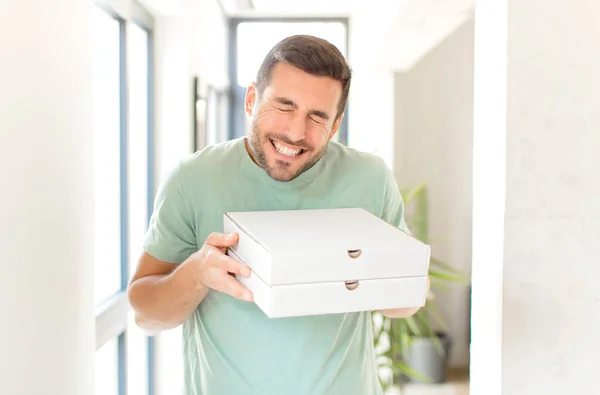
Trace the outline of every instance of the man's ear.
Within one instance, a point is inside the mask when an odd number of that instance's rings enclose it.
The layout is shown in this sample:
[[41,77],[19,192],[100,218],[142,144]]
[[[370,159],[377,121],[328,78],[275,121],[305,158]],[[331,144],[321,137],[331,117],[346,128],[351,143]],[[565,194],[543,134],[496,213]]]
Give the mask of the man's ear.
[[329,139],[331,140],[334,137],[338,130],[342,120],[344,116],[344,113],[342,113],[334,123],[331,131]]
[[252,116],[254,107],[256,104],[258,97],[255,83],[252,83],[248,86],[245,98],[245,111],[248,116]]

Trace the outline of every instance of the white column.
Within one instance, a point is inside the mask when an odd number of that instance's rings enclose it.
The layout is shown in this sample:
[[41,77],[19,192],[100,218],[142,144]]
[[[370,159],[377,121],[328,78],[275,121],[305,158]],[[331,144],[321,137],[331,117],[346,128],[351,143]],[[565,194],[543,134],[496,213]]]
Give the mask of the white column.
[[502,368],[502,281],[504,238],[506,127],[506,0],[480,0],[477,5],[475,18],[474,91],[473,181],[472,275],[471,336],[471,395],[501,395]]
[[0,393],[10,395],[32,394],[93,395],[94,331],[93,266],[92,105],[91,0],[23,1],[1,0],[0,9],[0,261]]
[[[506,156],[482,157],[475,144],[475,168],[481,171],[480,183],[485,171],[505,189],[505,211],[500,222],[496,212],[486,214],[494,220],[487,224],[474,222],[475,248],[478,253],[474,263],[473,356],[472,395],[505,394],[520,395],[588,394],[600,393],[600,336],[600,191],[600,41],[600,2],[584,0],[556,0],[534,1],[508,0],[507,37],[507,56],[495,77],[501,81],[506,70],[506,117],[502,103],[494,103],[500,91],[500,86],[476,97],[476,115],[481,121],[475,138],[501,131],[496,122],[506,119]],[[501,47],[492,37],[493,23],[506,14],[487,14],[479,21],[481,29],[487,32],[477,49],[499,60]],[[475,194],[475,206],[499,209],[501,205],[484,200],[493,196],[481,189],[481,182]],[[485,70],[482,63],[475,71],[492,78],[491,69]],[[498,166],[506,169],[505,182],[499,178]],[[491,10],[496,1],[480,1]],[[486,360],[485,349],[492,352]],[[504,280],[498,288],[498,276]]]

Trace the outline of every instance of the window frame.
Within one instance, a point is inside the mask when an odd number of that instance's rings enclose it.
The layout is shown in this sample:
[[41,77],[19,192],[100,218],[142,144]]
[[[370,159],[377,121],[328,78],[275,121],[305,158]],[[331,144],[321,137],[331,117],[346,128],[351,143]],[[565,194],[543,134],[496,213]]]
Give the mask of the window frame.
[[[238,86],[237,69],[238,60],[237,55],[238,50],[237,31],[239,24],[248,22],[301,23],[321,22],[334,23],[336,22],[344,25],[346,32],[345,39],[346,55],[346,59],[350,59],[350,21],[348,17],[245,17],[229,17],[229,54],[228,75],[231,82],[231,93],[229,96],[228,137],[230,140],[241,136],[235,130],[244,130],[245,119],[244,104],[246,89]],[[344,116],[340,125],[339,142],[344,145],[348,145],[348,122],[350,110],[350,104],[348,101]]]
[[[155,175],[154,98],[154,17],[135,0],[95,0],[95,5],[117,20],[120,26],[119,42],[120,62],[119,68],[120,134],[120,212],[121,248],[120,255],[121,289],[95,307],[96,351],[110,340],[118,339],[118,361],[119,395],[127,395],[127,337],[128,319],[131,309],[126,292],[130,276],[129,269],[128,214],[128,157],[129,111],[127,25],[133,23],[145,30],[148,36],[148,73],[147,88],[148,92],[147,117],[147,224],[149,222],[154,202]],[[150,335],[147,340],[147,351],[148,395],[155,395],[155,339]]]

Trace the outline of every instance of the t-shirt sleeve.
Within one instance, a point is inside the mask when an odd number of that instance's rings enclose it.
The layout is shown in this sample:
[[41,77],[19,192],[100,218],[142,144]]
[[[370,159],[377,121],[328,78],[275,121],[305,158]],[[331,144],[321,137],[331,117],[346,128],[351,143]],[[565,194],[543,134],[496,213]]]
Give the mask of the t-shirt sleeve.
[[184,195],[184,190],[181,180],[179,166],[169,174],[159,187],[155,199],[153,211],[145,237],[143,247],[145,252],[162,261],[179,264],[183,262],[198,249],[195,234],[193,215],[189,208]]
[[405,232],[411,234],[406,224],[404,216],[404,202],[400,191],[392,171],[385,165],[384,193],[382,215],[382,219]]

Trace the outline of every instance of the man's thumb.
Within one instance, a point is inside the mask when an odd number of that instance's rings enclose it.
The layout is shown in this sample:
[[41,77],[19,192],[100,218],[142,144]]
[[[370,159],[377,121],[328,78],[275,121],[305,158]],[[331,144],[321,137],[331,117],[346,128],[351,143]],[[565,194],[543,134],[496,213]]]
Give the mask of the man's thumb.
[[215,232],[216,233],[212,233],[207,239],[205,243],[218,248],[222,248],[231,246],[237,243],[239,239],[239,235],[237,233],[233,233],[227,234]]

